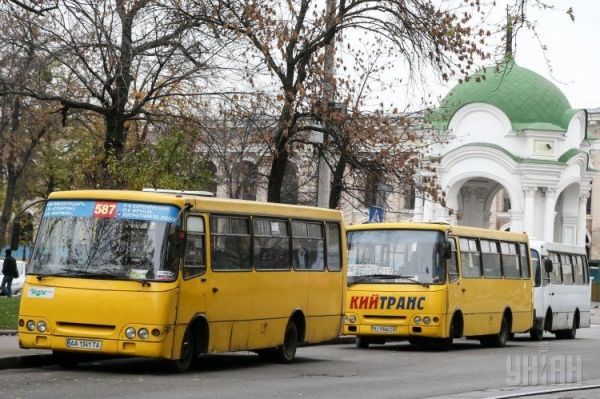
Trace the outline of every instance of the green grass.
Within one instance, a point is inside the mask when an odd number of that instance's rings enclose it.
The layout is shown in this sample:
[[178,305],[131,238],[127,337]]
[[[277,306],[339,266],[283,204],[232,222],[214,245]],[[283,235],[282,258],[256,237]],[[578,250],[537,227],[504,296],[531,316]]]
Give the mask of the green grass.
[[17,327],[19,306],[20,297],[14,297],[10,298],[4,297],[0,297],[0,329],[16,329]]

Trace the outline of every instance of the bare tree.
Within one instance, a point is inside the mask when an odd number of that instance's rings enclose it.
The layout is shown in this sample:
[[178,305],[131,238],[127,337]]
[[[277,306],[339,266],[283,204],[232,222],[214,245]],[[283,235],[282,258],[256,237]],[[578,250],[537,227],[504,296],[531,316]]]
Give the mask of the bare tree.
[[[329,101],[323,101],[322,85],[324,72],[324,48],[343,32],[359,31],[372,33],[390,45],[394,53],[406,60],[411,71],[415,71],[424,63],[428,63],[438,70],[446,79],[455,74],[466,73],[476,56],[485,56],[471,36],[472,32],[467,25],[470,18],[469,14],[459,15],[441,8],[426,0],[341,0],[336,3],[334,15],[327,15],[323,2],[308,0],[293,0],[276,3],[266,0],[229,0],[225,1],[197,2],[196,12],[179,9],[195,20],[208,22],[225,34],[244,40],[255,50],[248,53],[248,63],[258,58],[266,65],[275,82],[271,87],[275,87],[277,101],[277,126],[270,139],[271,159],[268,188],[268,201],[280,202],[283,179],[291,148],[289,143],[300,131],[304,118],[325,118],[329,111]],[[486,35],[483,31],[474,35],[479,41]]]
[[[74,110],[86,110],[101,116],[105,126],[103,166],[105,174],[103,186],[123,185],[118,176],[110,176],[110,164],[114,161],[119,162],[124,155],[129,121],[149,118],[164,111],[161,107],[164,99],[193,94],[197,84],[210,72],[211,63],[218,52],[213,46],[216,42],[209,40],[206,32],[186,19],[180,19],[159,2],[151,0],[126,1],[122,0],[104,0],[85,2],[70,0],[57,1],[57,8],[45,10],[42,15],[32,14],[22,16],[11,6],[3,5],[1,12],[12,17],[17,23],[36,33],[31,43],[38,59],[38,70],[52,69],[51,83],[42,87],[32,85],[27,81],[20,81],[1,74],[0,79],[6,93],[13,93],[60,104],[64,120]],[[15,38],[5,37],[0,40],[10,41]]]

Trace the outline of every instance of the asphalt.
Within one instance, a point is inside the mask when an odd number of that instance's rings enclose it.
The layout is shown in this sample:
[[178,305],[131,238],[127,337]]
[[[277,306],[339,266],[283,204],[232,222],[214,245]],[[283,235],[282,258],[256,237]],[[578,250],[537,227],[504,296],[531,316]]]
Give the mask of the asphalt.
[[[0,330],[0,370],[7,369],[35,367],[54,364],[53,358],[49,351],[45,350],[27,349],[20,348],[16,331],[12,330]],[[592,324],[600,325],[600,302],[592,301],[592,316],[591,318]],[[338,337],[340,338],[329,342],[329,344],[333,344],[350,343],[354,341],[354,337]]]

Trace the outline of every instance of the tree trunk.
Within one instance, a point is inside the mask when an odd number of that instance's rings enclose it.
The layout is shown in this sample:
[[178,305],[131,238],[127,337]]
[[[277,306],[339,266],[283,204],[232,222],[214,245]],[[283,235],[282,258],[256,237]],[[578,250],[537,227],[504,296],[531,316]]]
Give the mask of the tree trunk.
[[281,203],[281,188],[282,188],[285,170],[289,156],[287,151],[284,147],[278,150],[274,159],[272,163],[269,177],[268,188],[268,196],[267,201]]
[[9,223],[12,212],[12,208],[14,201],[16,190],[17,177],[14,172],[13,168],[9,165],[7,177],[7,182],[5,196],[5,200],[4,204],[0,218],[0,247],[4,247],[6,241],[5,238]]
[[126,131],[124,120],[120,115],[114,114],[105,114],[106,134],[104,144],[104,153],[102,163],[102,176],[101,183],[104,188],[124,188],[124,177],[118,172],[118,168],[123,158],[125,145]]
[[346,156],[342,153],[339,159],[334,172],[332,179],[332,185],[329,200],[329,209],[336,209],[340,206],[341,194],[343,190],[343,179],[347,164],[347,160]]

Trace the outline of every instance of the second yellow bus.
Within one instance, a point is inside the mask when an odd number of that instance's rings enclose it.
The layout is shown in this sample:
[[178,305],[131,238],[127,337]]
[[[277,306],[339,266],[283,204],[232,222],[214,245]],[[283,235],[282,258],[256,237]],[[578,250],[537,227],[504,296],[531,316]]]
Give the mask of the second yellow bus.
[[478,338],[483,346],[503,347],[512,333],[528,331],[532,324],[532,291],[528,239],[525,234],[505,232],[435,223],[383,223],[353,226],[348,229],[348,282],[344,334],[357,336],[357,347],[366,348],[371,344],[382,344],[387,340],[408,339],[412,345],[434,345],[442,349],[448,349],[456,337]]

